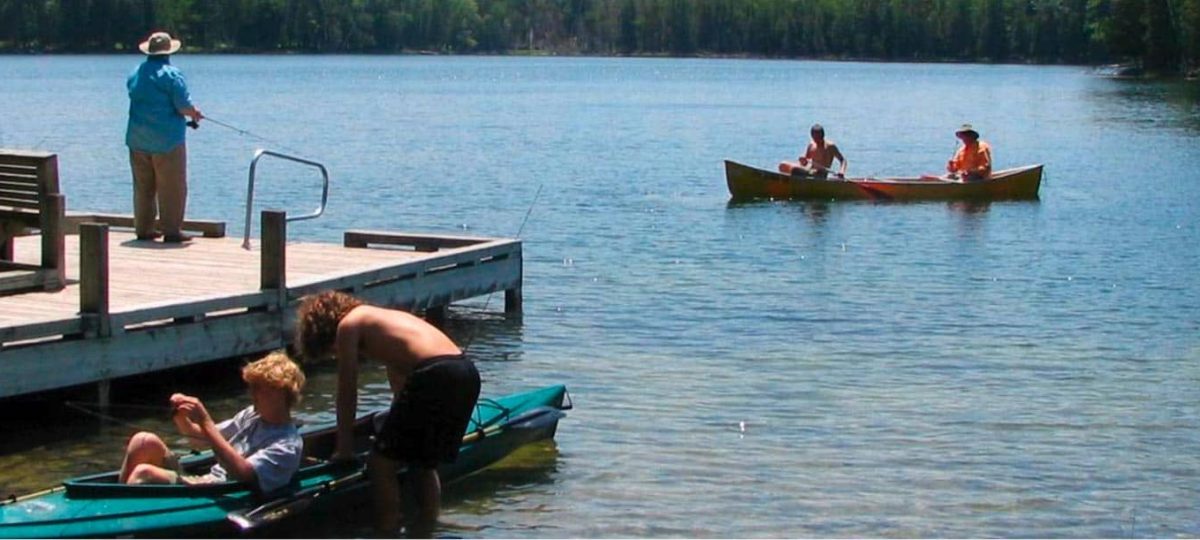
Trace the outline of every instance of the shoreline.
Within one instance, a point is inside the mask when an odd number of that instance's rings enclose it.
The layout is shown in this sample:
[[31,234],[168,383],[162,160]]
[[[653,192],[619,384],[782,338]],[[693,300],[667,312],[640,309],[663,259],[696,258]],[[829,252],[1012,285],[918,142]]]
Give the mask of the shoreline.
[[[263,50],[232,48],[207,49],[186,47],[177,54],[201,55],[328,56],[461,56],[607,58],[733,59],[756,60],[785,60],[802,61],[907,64],[963,64],[986,65],[1034,65],[1076,67],[1102,67],[1110,64],[1094,63],[1046,62],[1029,59],[1024,59],[996,62],[985,59],[921,58],[906,59],[842,56],[777,56],[748,53],[701,53],[682,55],[667,52],[657,53],[608,54],[562,51],[520,49],[500,52],[471,52],[467,53],[412,49],[388,52],[380,51],[345,51]],[[142,54],[135,49],[92,50],[82,51],[52,50],[23,50],[11,48],[0,48],[0,56],[72,56]]]
[[[1046,62],[1028,59],[997,62],[984,59],[968,60],[945,58],[915,58],[909,59],[825,56],[816,57],[794,56],[774,56],[749,53],[703,53],[684,55],[664,53],[607,54],[522,49],[504,52],[481,52],[463,53],[428,50],[404,50],[396,52],[354,51],[323,52],[319,51],[284,50],[272,51],[227,48],[214,49],[186,48],[177,54],[197,55],[288,56],[425,56],[466,57],[595,58],[618,59],[659,59],[742,60],[906,64],[1021,66],[1070,67],[1091,70],[1096,76],[1124,80],[1200,80],[1200,68],[1183,71],[1159,72],[1147,72],[1130,75],[1104,73],[1104,69],[1131,64],[1113,63],[1090,63]],[[25,51],[8,48],[0,48],[0,56],[14,57],[23,56],[93,56],[133,54],[142,54],[135,50],[116,49],[109,51]]]

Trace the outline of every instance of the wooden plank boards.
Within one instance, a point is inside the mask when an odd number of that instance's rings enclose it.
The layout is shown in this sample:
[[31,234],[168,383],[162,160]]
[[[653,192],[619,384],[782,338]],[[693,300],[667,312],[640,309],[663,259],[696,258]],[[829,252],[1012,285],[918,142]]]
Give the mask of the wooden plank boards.
[[[282,265],[266,266],[286,286],[282,289],[264,288],[262,271],[262,247],[245,250],[235,238],[198,238],[184,245],[136,240],[132,232],[109,228],[106,235],[108,294],[106,311],[91,291],[89,305],[98,306],[81,314],[80,236],[65,236],[67,287],[58,291],[40,291],[0,296],[0,398],[264,351],[287,344],[295,305],[302,295],[327,289],[351,290],[374,302],[417,309],[438,308],[466,298],[501,291],[520,291],[522,274],[521,241],[371,232],[359,238],[373,248],[302,242],[288,243],[267,252],[278,252]],[[19,237],[14,240],[14,263],[28,267],[38,264],[40,252],[37,237]],[[420,244],[429,252],[403,248]],[[63,369],[46,368],[63,362]]]
[[11,159],[12,163],[36,165],[46,158],[57,155],[51,152],[17,149],[0,148],[0,153]]
[[[115,227],[134,229],[134,220],[132,215],[88,212],[89,213],[69,212],[66,217],[66,234],[78,234],[79,225],[90,222],[106,224]],[[185,219],[182,223],[182,231],[197,232],[208,238],[220,238],[226,235],[226,223],[222,221],[190,219]],[[157,226],[161,221],[156,221]]]

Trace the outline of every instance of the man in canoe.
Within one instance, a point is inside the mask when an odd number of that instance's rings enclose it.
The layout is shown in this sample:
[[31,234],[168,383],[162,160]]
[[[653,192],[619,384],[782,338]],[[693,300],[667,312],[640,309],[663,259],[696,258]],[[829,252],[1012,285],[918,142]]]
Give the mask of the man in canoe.
[[839,178],[844,178],[848,163],[833,140],[826,140],[824,129],[820,124],[814,124],[810,129],[811,140],[802,156],[796,162],[784,161],[779,164],[779,171],[785,174],[796,176],[818,178],[826,178],[832,170],[832,165],[835,158],[841,163],[837,174]]
[[401,527],[401,487],[397,475],[406,464],[404,483],[406,495],[415,503],[417,515],[409,517],[409,533],[431,531],[440,513],[441,485],[436,466],[455,461],[480,391],[480,376],[474,365],[450,338],[433,326],[410,313],[368,305],[353,296],[341,292],[329,291],[305,297],[298,308],[295,341],[303,357],[310,360],[336,359],[338,375],[336,396],[337,434],[334,461],[355,458],[354,437],[359,363],[372,358],[384,366],[394,398],[389,413],[380,430],[366,462],[371,483],[378,531],[385,534],[395,534]]
[[215,423],[199,398],[178,393],[171,396],[170,402],[174,411],[173,420],[179,432],[187,437],[194,448],[211,447],[217,462],[207,474],[196,476],[185,476],[180,469],[178,461],[160,437],[150,432],[138,432],[129,441],[119,478],[123,484],[202,484],[236,480],[255,486],[261,493],[268,493],[287,485],[299,467],[302,455],[303,441],[291,417],[291,409],[299,401],[306,378],[298,366],[283,352],[275,352],[242,368],[242,378],[249,387],[252,404],[224,422]]
[[956,132],[956,136],[962,143],[955,154],[948,162],[947,169],[950,178],[968,181],[986,180],[990,177],[992,169],[992,155],[990,145],[979,138],[979,133],[969,124],[965,124]]

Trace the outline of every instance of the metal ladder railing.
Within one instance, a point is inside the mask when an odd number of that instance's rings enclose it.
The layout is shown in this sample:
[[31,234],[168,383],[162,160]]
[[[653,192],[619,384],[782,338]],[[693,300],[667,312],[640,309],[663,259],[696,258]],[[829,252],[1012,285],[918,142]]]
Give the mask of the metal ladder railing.
[[248,179],[244,234],[242,247],[247,250],[251,248],[250,240],[252,221],[254,190],[257,164],[262,157],[269,156],[286,160],[317,168],[323,177],[323,186],[320,204],[313,213],[296,216],[287,216],[287,222],[319,218],[324,212],[328,198],[329,188],[329,176],[324,164],[298,157],[258,148],[250,164]]

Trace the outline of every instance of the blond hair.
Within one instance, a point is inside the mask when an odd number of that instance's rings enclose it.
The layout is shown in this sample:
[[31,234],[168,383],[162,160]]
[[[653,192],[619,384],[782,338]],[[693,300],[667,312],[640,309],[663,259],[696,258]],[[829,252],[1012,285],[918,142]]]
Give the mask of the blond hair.
[[248,364],[242,368],[242,377],[244,382],[252,386],[263,386],[282,390],[286,392],[288,409],[299,403],[302,391],[306,382],[306,377],[298,365],[283,351],[274,351],[263,358]]

